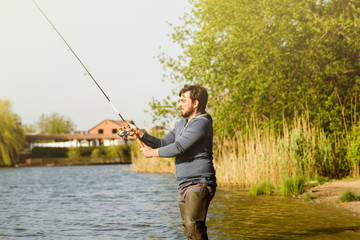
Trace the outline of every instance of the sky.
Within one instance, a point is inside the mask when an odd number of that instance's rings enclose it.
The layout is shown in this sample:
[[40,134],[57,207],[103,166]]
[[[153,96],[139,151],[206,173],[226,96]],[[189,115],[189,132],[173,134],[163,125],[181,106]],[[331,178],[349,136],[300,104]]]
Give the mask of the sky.
[[[144,110],[150,110],[149,103],[153,98],[160,100],[171,94],[171,90],[180,87],[172,83],[163,81],[164,67],[156,57],[163,52],[173,57],[181,54],[181,49],[171,41],[172,28],[167,22],[177,25],[181,24],[180,18],[191,9],[188,0],[35,0],[39,6],[52,22],[106,93],[115,107],[126,120],[132,120],[140,127],[152,127],[160,123],[153,123],[150,113],[145,113]],[[32,0],[0,0],[0,99],[10,101],[12,105],[12,112],[19,115],[23,124],[35,124],[41,115],[56,113],[68,117],[74,122],[76,130],[87,131],[105,119],[121,120],[107,100],[56,32],[37,8]]]

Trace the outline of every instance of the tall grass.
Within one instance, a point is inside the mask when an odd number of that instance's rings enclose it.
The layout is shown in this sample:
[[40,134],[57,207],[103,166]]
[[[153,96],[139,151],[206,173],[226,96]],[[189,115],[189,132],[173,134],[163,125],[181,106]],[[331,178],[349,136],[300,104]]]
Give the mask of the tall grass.
[[259,185],[263,183],[268,183],[276,185],[283,183],[292,176],[297,176],[307,179],[311,179],[319,175],[324,176],[336,177],[347,171],[351,166],[338,151],[338,145],[342,142],[333,135],[327,136],[323,130],[317,127],[311,126],[305,115],[295,117],[293,124],[289,126],[284,122],[282,132],[275,132],[272,127],[261,128],[254,124],[250,126],[244,131],[237,131],[235,137],[223,139],[217,138],[214,139],[214,155],[217,180],[219,184],[247,186]]

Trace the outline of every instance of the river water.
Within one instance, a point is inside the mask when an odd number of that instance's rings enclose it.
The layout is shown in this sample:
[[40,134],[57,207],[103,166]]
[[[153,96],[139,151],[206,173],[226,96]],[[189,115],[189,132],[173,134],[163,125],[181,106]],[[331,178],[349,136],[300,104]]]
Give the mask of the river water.
[[[0,239],[184,239],[177,203],[176,178],[171,174],[149,174],[132,172],[129,165],[103,165],[101,166],[41,167],[34,167],[7,169],[0,169]],[[307,202],[276,196],[251,196],[247,190],[220,186],[210,206],[207,223],[209,239],[355,239],[360,239],[360,217],[348,211],[324,204]]]

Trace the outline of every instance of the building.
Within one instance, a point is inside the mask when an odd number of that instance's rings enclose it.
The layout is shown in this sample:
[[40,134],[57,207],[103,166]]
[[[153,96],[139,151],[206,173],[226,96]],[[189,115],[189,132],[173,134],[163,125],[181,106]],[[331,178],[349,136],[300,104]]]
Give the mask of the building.
[[[125,126],[125,124],[123,121],[109,120],[104,120],[86,132],[78,132],[71,134],[30,134],[26,135],[26,139],[30,145],[30,150],[34,147],[67,147],[90,146],[95,146],[104,145],[104,146],[125,144],[126,142],[117,134],[119,129]],[[132,142],[135,138],[129,136],[128,140]],[[127,121],[133,124],[133,121]]]
[[[88,134],[117,134],[118,130],[123,127],[126,126],[124,122],[124,121],[109,120],[105,120],[103,121],[92,128],[88,131]],[[128,122],[133,124],[133,121],[128,121]]]
[[[125,121],[110,120],[106,119],[89,130],[88,133],[90,135],[95,135],[104,136],[104,138],[99,139],[100,141],[99,145],[106,145],[104,146],[123,144],[124,142],[117,134],[119,129],[127,125],[123,122]],[[134,124],[135,123],[131,120],[127,121],[128,122],[132,124]],[[108,136],[114,136],[112,137],[108,138],[110,137]]]

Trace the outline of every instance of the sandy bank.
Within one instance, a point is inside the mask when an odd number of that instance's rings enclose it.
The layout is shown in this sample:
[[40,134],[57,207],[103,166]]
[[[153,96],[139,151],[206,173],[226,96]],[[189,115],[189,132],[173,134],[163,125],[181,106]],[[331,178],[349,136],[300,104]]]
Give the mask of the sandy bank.
[[308,190],[313,195],[318,197],[312,201],[316,202],[320,202],[332,204],[338,207],[344,208],[349,210],[353,212],[358,216],[360,216],[360,201],[354,202],[348,202],[338,203],[337,201],[340,195],[347,190],[351,191],[357,195],[360,195],[360,180],[344,180],[332,182],[325,183],[325,184],[314,187]]

